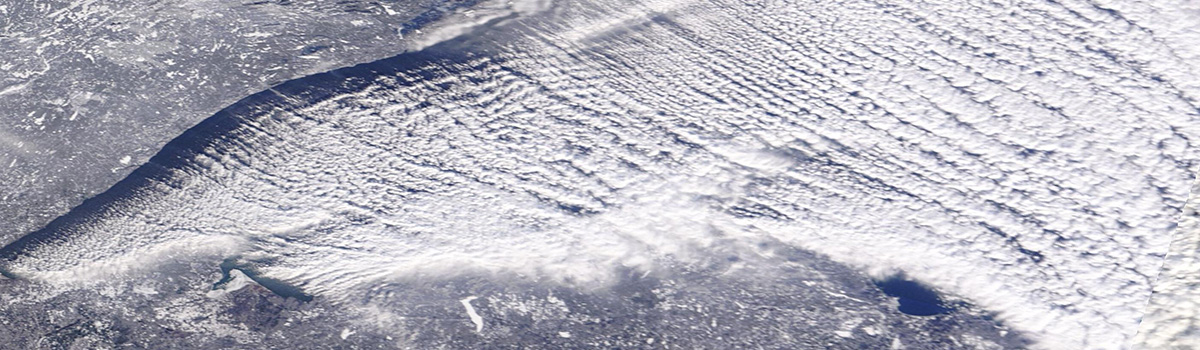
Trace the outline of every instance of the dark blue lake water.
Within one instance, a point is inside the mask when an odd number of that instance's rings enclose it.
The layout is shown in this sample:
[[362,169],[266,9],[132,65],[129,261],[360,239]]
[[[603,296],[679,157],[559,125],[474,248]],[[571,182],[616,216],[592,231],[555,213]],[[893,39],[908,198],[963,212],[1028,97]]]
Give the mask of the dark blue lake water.
[[928,316],[947,313],[953,309],[947,307],[937,292],[926,286],[917,282],[905,279],[899,276],[894,276],[874,283],[886,294],[899,299],[899,311],[909,315]]

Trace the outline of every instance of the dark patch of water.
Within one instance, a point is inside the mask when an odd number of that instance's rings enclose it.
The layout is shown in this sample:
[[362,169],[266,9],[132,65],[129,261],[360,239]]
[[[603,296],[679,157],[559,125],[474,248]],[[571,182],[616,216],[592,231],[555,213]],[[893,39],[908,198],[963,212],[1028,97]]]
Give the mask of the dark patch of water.
[[898,298],[900,311],[906,314],[920,316],[928,316],[942,314],[952,311],[946,304],[935,290],[918,282],[907,279],[901,275],[894,275],[883,280],[878,280],[874,283],[887,295]]
[[214,289],[228,282],[233,278],[230,273],[233,269],[240,271],[253,281],[275,294],[284,298],[293,298],[302,301],[311,301],[313,297],[297,287],[283,281],[262,276],[252,265],[240,262],[234,258],[230,258],[224,260],[220,265],[222,272],[222,279],[215,283],[213,287]]

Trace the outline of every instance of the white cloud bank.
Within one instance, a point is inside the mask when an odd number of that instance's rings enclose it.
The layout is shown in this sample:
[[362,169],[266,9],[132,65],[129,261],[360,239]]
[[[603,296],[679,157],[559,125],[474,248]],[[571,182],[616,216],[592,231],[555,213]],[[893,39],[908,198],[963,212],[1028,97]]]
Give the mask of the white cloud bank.
[[33,250],[7,268],[45,281],[95,273],[96,263],[148,259],[154,247],[199,237],[241,237],[253,243],[246,256],[278,258],[262,272],[331,297],[392,278],[479,270],[523,274],[574,285],[602,284],[615,268],[649,269],[666,257],[685,261],[730,246],[751,246],[764,239],[784,241],[872,271],[898,270],[999,313],[1004,321],[1036,337],[1047,349],[1120,348],[1133,336],[1194,175],[1200,129],[1192,92],[1170,83],[1194,79],[1187,61],[1168,54],[1174,47],[1112,12],[1077,1],[1019,3],[1012,7],[964,2],[683,1],[644,3],[615,1],[574,3],[479,33],[470,47],[433,46],[416,68],[376,78],[363,87],[312,104],[264,104],[222,143],[207,150],[174,180],[120,204],[124,209],[71,229],[72,239]]

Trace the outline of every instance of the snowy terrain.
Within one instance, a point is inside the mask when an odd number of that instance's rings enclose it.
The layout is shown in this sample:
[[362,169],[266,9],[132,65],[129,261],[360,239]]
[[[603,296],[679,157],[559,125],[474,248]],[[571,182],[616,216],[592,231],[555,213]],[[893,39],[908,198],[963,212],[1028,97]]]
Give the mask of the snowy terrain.
[[[870,2],[680,0],[647,2],[629,1],[518,3],[519,10],[460,15],[418,46],[422,51],[292,81],[243,99],[178,136],[117,185],[0,251],[12,290],[7,303],[25,308],[86,290],[119,300],[145,282],[168,291],[162,271],[193,271],[177,301],[196,311],[200,298],[225,300],[252,284],[314,300],[287,313],[329,307],[353,324],[327,333],[333,342],[374,337],[396,347],[556,346],[743,346],[751,344],[806,348],[984,348],[1105,349],[1194,345],[1194,289],[1195,221],[1184,211],[1197,169],[1198,115],[1194,10],[1179,4],[988,1]],[[939,291],[955,311],[930,317],[902,314],[870,282],[900,274]],[[267,331],[239,329],[237,344],[265,342]],[[711,324],[681,327],[679,323],[708,318]],[[214,273],[223,260],[242,267]],[[771,307],[764,317],[746,310]],[[542,319],[573,326],[555,329]]]
[[122,179],[177,134],[241,98],[287,80],[345,66],[389,57],[410,48],[425,26],[469,2],[432,0],[395,1],[351,0],[250,0],[108,1],[84,0],[0,0],[0,190],[0,243],[7,243],[37,228]]

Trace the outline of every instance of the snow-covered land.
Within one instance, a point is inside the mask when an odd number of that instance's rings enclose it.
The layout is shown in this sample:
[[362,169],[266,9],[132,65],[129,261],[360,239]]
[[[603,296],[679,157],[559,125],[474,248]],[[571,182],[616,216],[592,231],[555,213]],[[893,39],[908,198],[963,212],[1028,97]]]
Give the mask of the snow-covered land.
[[[245,98],[175,138],[118,185],[1,251],[5,273],[54,292],[14,304],[31,305],[60,292],[119,287],[181,259],[194,266],[234,259],[255,267],[255,275],[292,285],[358,323],[329,331],[341,340],[382,339],[396,346],[667,346],[737,348],[752,344],[802,348],[974,348],[1115,349],[1141,344],[1188,344],[1194,312],[1175,306],[1194,290],[1190,284],[1162,284],[1140,336],[1134,337],[1156,281],[1186,281],[1196,239],[1171,235],[1195,233],[1194,220],[1179,225],[1200,161],[1196,31],[1187,2],[961,1],[610,0],[520,3],[510,12],[464,13],[410,54],[292,81]],[[869,281],[899,274],[930,286],[956,307],[952,313],[928,317],[900,314]]]

